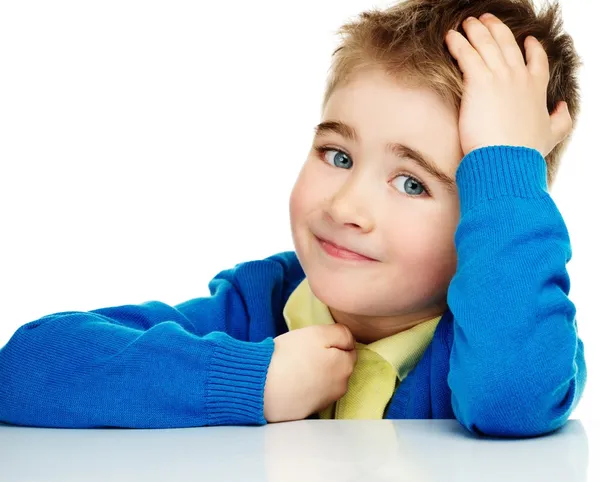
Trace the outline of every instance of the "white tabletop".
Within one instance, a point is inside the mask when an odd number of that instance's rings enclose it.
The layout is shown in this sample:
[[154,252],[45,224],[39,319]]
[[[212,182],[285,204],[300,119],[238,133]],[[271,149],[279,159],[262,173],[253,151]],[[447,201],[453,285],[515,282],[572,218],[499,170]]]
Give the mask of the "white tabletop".
[[0,480],[4,482],[73,481],[237,481],[315,482],[320,481],[462,481],[584,482],[596,477],[588,468],[588,438],[592,430],[596,436],[600,424],[570,420],[565,427],[548,436],[517,440],[483,438],[471,435],[454,420],[341,421],[331,420],[306,420],[255,427],[208,427],[152,430],[102,429],[55,429],[20,427],[0,424]]

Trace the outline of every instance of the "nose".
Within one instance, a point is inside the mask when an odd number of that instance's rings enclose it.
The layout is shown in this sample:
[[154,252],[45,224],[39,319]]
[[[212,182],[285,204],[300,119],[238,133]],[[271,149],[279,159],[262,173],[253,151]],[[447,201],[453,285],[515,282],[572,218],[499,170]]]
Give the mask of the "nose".
[[350,176],[333,195],[329,200],[325,210],[327,215],[337,224],[341,226],[348,226],[359,229],[364,232],[370,232],[374,227],[374,222],[371,213],[371,209],[372,201],[370,202],[366,186],[360,186],[358,177]]

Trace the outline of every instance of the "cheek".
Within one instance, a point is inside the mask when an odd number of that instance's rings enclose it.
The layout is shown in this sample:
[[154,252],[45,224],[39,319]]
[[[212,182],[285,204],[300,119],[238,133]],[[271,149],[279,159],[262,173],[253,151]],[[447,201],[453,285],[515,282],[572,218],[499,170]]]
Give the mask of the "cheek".
[[295,183],[291,193],[289,203],[289,207],[290,219],[293,226],[297,224],[298,220],[302,216],[303,207],[305,203],[305,192],[303,177],[301,173]]
[[427,278],[438,275],[443,277],[447,276],[448,272],[453,270],[456,256],[454,242],[454,235],[456,227],[456,223],[451,212],[435,213],[419,212],[415,211],[412,217],[403,216],[401,220],[388,224],[389,229],[385,234],[386,239],[392,240],[389,247],[396,264],[404,272],[409,269],[412,274],[418,277],[420,272]]
[[313,161],[308,160],[303,167],[291,192],[289,206],[291,223],[295,224],[302,221],[303,217],[318,209],[322,202],[322,198],[323,186],[319,186],[319,181],[323,181],[318,174],[318,169],[313,165]]

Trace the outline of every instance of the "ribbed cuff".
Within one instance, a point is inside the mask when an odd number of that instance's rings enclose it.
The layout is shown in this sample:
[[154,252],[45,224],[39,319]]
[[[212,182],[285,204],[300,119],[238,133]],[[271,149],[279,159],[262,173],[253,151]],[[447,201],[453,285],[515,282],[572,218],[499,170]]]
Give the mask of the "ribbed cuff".
[[218,336],[218,342],[215,346],[211,361],[207,380],[206,395],[206,403],[207,415],[210,425],[238,425],[259,424],[263,425],[267,423],[264,417],[264,390],[267,373],[274,349],[274,343],[273,338],[268,338],[261,342],[243,342],[222,333],[209,335]]
[[547,169],[546,162],[540,152],[532,148],[515,146],[490,146],[473,150],[463,158],[456,172],[456,181],[459,193],[461,213],[465,213],[475,205],[481,202],[504,196],[514,196],[524,198],[538,198],[547,193]]

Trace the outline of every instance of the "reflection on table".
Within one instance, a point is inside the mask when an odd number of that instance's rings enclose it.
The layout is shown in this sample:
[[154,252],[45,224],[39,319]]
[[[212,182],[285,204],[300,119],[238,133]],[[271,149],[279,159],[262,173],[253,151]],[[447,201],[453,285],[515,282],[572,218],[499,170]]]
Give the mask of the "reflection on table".
[[554,434],[528,439],[496,439],[471,435],[454,420],[385,420],[365,421],[306,420],[256,427],[209,427],[157,430],[100,429],[81,430],[20,427],[0,424],[0,481],[151,481],[155,480],[186,481],[234,480],[283,482],[356,481],[487,481],[540,481],[583,482],[587,480],[588,448],[586,432],[581,421],[573,420]]

